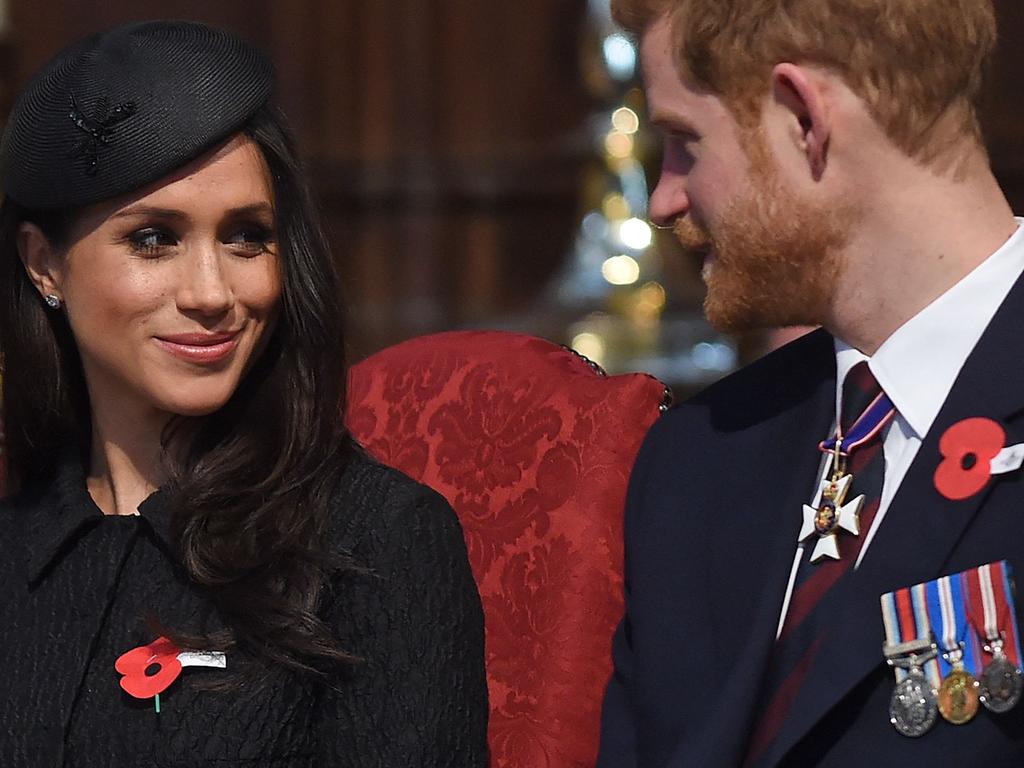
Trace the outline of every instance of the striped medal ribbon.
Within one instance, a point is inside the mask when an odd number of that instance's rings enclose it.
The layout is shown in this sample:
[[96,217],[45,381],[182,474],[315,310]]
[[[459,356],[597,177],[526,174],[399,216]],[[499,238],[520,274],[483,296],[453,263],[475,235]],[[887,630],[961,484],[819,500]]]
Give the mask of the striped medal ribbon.
[[938,718],[938,702],[937,693],[941,678],[936,646],[933,641],[925,585],[920,584],[881,595],[881,605],[886,637],[883,646],[883,652],[890,667],[894,668],[897,683],[890,700],[890,722],[900,734],[909,737],[919,737],[932,728]]
[[983,651],[990,656],[981,674],[979,699],[984,706],[994,713],[1004,713],[1016,706],[1024,690],[1024,677],[1021,670],[1021,651],[1009,564],[1000,560],[963,573],[964,590],[967,594],[968,616],[975,631],[983,640]]
[[940,652],[939,664],[942,678],[938,691],[939,712],[945,720],[955,725],[961,725],[971,721],[980,709],[980,684],[976,676],[980,668],[980,647],[968,621],[965,595],[961,574],[939,578],[925,585],[929,618],[935,630]]

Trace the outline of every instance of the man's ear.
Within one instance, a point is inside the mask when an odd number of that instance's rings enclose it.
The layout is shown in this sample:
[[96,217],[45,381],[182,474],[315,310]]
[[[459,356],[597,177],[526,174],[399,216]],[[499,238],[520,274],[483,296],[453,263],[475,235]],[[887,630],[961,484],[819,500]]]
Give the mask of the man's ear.
[[820,180],[827,166],[832,125],[830,112],[820,79],[805,67],[791,63],[780,63],[774,67],[772,74],[773,95],[776,103],[790,115],[791,136],[798,148],[806,157],[809,171],[815,181]]
[[18,252],[27,273],[42,297],[53,295],[63,301],[62,285],[63,281],[63,259],[37,225],[23,221],[19,226],[16,239]]

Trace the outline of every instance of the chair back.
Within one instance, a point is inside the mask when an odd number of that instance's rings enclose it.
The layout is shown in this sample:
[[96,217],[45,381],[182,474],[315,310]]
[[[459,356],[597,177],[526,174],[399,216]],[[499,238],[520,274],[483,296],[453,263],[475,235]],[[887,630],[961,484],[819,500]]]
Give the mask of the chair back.
[[460,519],[485,613],[492,763],[496,768],[565,768],[595,765],[602,695],[611,671],[610,641],[622,611],[622,513],[628,478],[643,436],[667,403],[667,390],[659,380],[641,373],[608,377],[596,366],[568,349],[534,337],[514,333],[464,331],[425,336],[390,347],[353,366],[349,380],[347,423],[353,435],[380,461],[402,471],[446,496]]

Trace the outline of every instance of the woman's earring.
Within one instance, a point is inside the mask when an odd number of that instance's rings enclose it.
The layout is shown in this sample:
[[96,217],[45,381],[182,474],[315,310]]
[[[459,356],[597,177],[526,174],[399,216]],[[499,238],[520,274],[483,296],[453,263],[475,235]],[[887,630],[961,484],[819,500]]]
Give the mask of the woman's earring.
[[45,296],[45,302],[49,308],[54,309],[60,309],[62,303],[60,298],[55,294],[50,293]]

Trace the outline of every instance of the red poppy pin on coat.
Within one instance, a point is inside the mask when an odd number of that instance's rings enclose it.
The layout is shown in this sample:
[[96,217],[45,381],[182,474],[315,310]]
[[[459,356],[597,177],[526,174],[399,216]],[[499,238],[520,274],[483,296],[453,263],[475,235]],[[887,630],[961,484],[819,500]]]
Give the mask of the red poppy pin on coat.
[[139,699],[154,698],[155,712],[160,713],[160,696],[179,676],[183,667],[198,666],[226,668],[226,658],[223,653],[202,651],[183,651],[167,638],[161,637],[148,644],[134,648],[121,655],[115,662],[115,670],[122,675],[119,685],[130,695]]
[[964,500],[982,491],[988,483],[991,476],[1016,471],[1024,464],[1024,444],[1005,447],[1006,435],[1002,426],[991,419],[980,417],[972,417],[955,423],[945,431],[939,442],[939,449],[943,459],[934,473],[934,484],[939,493],[946,498],[955,501]]

